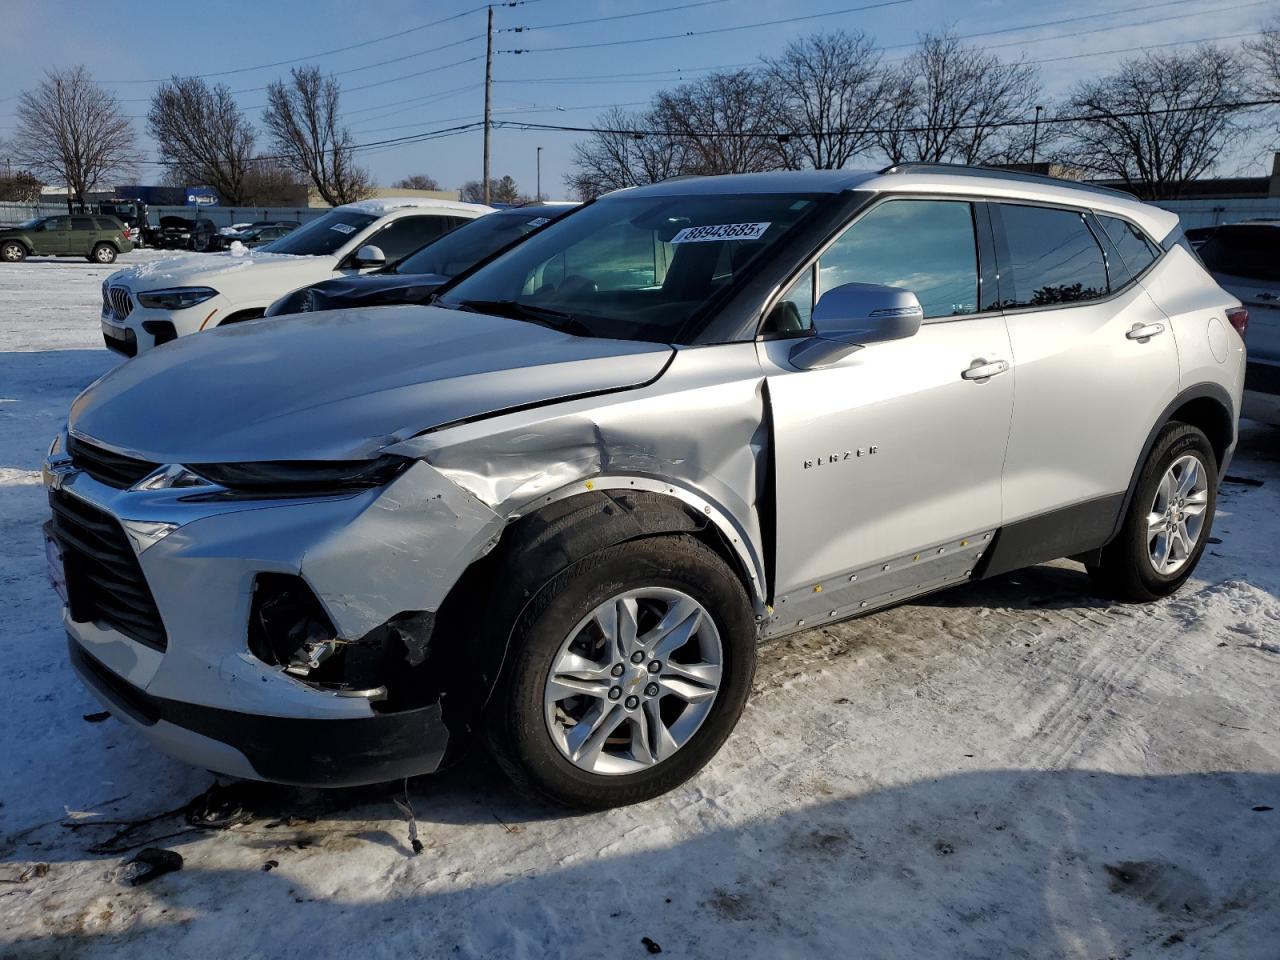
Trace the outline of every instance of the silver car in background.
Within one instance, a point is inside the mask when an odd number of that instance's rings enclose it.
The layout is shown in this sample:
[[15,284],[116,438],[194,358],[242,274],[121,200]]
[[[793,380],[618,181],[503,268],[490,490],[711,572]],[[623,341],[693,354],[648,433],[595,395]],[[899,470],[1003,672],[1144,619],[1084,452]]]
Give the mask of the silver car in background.
[[744,709],[760,640],[857,616],[937,590],[1063,556],[1082,560],[1101,588],[1130,601],[1170,595],[1190,576],[1209,538],[1219,481],[1234,449],[1244,370],[1238,301],[1216,285],[1189,249],[1173,215],[1112,192],[1020,174],[904,164],[875,173],[822,171],[685,179],[617,192],[578,209],[444,286],[434,305],[302,314],[184,339],[112,371],[78,397],[48,460],[50,573],[63,592],[71,661],[87,685],[160,748],[198,765],[237,776],[326,786],[387,780],[436,770],[478,733],[517,784],[564,803],[592,809],[649,799],[694,775],[720,748]]

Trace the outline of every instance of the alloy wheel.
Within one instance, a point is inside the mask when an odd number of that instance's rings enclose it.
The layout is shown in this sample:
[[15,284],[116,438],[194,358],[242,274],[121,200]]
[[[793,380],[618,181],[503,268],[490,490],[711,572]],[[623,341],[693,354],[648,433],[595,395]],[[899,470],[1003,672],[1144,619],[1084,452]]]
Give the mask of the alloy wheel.
[[1174,574],[1186,564],[1194,552],[1205,525],[1209,497],[1207,472],[1204,464],[1198,457],[1188,454],[1176,459],[1166,471],[1157,488],[1147,519],[1147,539],[1149,560],[1157,573],[1166,576]]
[[578,768],[595,774],[616,775],[639,772],[666,760],[692,738],[710,713],[722,680],[723,649],[715,621],[703,606],[687,594],[669,588],[649,587],[623,592],[600,604],[576,625],[555,655],[545,684],[544,711],[549,732],[560,753]]

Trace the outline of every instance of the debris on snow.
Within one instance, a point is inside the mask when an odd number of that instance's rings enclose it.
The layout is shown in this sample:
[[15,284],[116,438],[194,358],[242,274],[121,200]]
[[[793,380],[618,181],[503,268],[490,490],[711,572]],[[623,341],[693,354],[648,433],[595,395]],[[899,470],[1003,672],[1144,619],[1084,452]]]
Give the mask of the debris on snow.
[[119,875],[120,879],[132,886],[145,884],[164,874],[182,869],[184,861],[182,856],[174,851],[161,848],[149,847],[141,850],[125,864]]

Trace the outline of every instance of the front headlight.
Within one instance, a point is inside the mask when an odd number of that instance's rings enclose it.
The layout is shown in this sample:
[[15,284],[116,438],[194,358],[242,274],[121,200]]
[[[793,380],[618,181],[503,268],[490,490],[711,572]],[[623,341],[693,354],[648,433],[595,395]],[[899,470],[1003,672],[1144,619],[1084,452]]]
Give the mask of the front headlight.
[[303,288],[280,298],[268,307],[264,316],[271,317],[308,311],[311,307],[310,288]]
[[205,464],[188,464],[190,470],[209,481],[235,492],[272,496],[309,495],[349,492],[385,485],[409,468],[415,461],[409,458],[387,454],[372,460],[350,461],[293,461]]
[[143,292],[135,294],[140,304],[145,307],[169,310],[171,311],[185,309],[200,304],[217,295],[218,291],[207,287],[180,287]]

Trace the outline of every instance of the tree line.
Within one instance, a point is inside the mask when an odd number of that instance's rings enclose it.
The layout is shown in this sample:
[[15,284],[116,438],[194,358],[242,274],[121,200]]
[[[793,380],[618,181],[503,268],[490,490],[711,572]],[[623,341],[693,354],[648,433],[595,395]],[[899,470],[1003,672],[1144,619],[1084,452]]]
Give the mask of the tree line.
[[1059,104],[1047,104],[1037,66],[1023,61],[1006,61],[945,31],[922,34],[914,51],[899,62],[886,63],[871,37],[859,32],[837,31],[800,38],[754,68],[715,72],[656,94],[648,107],[632,113],[615,107],[598,117],[591,134],[576,145],[567,187],[582,199],[675,176],[757,172],[780,169],[840,169],[856,161],[1008,164],[1055,163],[1084,177],[1119,181],[1146,199],[1177,197],[1187,182],[1203,175],[1246,136],[1257,112],[1236,105],[1280,98],[1280,22],[1280,17],[1238,51],[1202,44],[1181,53],[1150,53],[1123,63],[1116,72],[1079,81]]
[[[910,56],[887,62],[869,35],[840,30],[801,38],[753,68],[719,72],[658,92],[640,112],[613,108],[599,117],[585,140],[576,144],[567,187],[582,198],[680,175],[754,172],[779,169],[839,169],[860,161],[1014,164],[1051,161],[1087,177],[1117,180],[1148,199],[1173,197],[1241,141],[1262,109],[1274,120],[1280,93],[1280,17],[1236,51],[1205,43],[1180,53],[1150,53],[1124,63],[1114,73],[1080,80],[1060,103],[1046,103],[1038,68],[1024,61],[1007,61],[946,31],[922,34]],[[372,191],[371,175],[354,161],[358,145],[341,116],[339,83],[314,65],[303,65],[269,84],[259,126],[240,108],[228,86],[176,75],[158,86],[144,118],[169,184],[211,186],[231,206],[298,204],[309,187],[333,206],[363,198]],[[79,66],[49,72],[38,86],[19,94],[15,132],[0,152],[10,160],[0,175],[0,201],[37,199],[43,182],[64,185],[80,204],[111,177],[134,176],[140,164],[136,130],[119,102]],[[508,176],[490,180],[490,196],[500,203],[529,200]],[[435,179],[420,173],[394,185],[410,189],[440,189]],[[484,197],[482,180],[463,184],[463,200]]]

